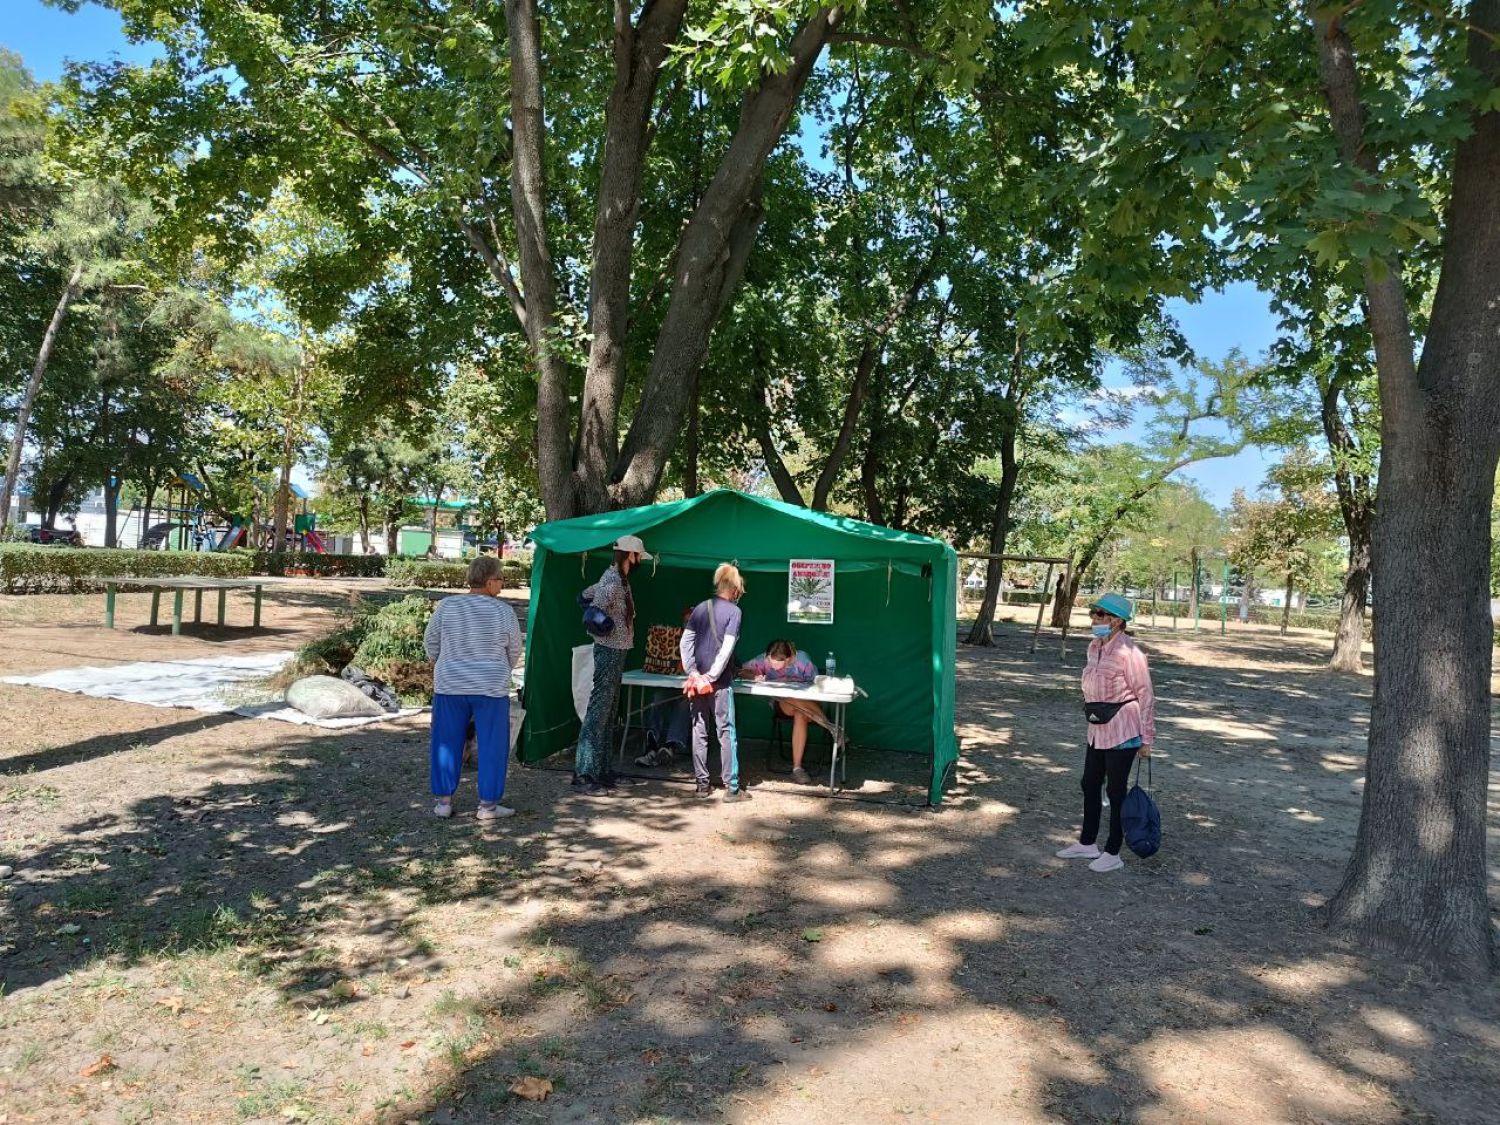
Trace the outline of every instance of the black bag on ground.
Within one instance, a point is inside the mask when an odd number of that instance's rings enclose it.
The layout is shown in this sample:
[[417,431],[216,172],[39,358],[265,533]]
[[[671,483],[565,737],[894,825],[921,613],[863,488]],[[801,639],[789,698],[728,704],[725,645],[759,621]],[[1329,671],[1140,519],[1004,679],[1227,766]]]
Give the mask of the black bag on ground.
[[[1139,785],[1140,760],[1138,759],[1136,771],[1136,782],[1128,792],[1121,806],[1121,822],[1125,841],[1134,853],[1141,858],[1147,858],[1159,850],[1162,839],[1161,815],[1158,806],[1148,791]],[[1150,758],[1145,760],[1149,785],[1151,781]]]
[[341,678],[356,687],[367,697],[375,701],[388,713],[395,713],[401,710],[400,700],[386,684],[368,675],[364,670],[350,663],[341,671]]

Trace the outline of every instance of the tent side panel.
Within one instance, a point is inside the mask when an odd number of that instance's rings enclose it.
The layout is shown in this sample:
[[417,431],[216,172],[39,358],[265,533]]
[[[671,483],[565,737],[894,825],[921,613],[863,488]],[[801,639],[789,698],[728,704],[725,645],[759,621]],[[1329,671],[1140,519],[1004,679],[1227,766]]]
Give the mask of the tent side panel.
[[574,644],[583,643],[588,639],[578,622],[575,599],[580,583],[570,580],[569,565],[577,562],[538,546],[533,563],[532,592],[527,621],[524,704],[527,714],[517,756],[523,761],[538,762],[575,743],[579,726],[571,695],[571,650]]

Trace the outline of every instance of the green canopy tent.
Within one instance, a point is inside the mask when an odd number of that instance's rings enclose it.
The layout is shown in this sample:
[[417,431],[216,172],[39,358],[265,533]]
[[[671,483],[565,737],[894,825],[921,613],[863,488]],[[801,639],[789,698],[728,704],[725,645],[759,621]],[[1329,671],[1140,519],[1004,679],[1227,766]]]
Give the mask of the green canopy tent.
[[[636,648],[626,668],[640,668],[649,624],[678,625],[683,609],[711,595],[712,572],[719,562],[734,561],[745,575],[744,632],[738,647],[738,659],[747,659],[776,637],[787,637],[820,663],[834,652],[840,675],[850,675],[869,695],[848,707],[848,734],[857,754],[860,746],[928,755],[931,762],[929,802],[936,805],[957,756],[954,728],[954,686],[956,554],[937,540],[721,489],[695,498],[543,524],[531,534],[535,549],[527,633],[525,721],[518,752],[522,761],[539,761],[576,743],[579,725],[571,694],[571,649],[588,642],[576,598],[609,565],[611,544],[622,534],[638,535],[656,558],[633,571],[631,583],[637,609]],[[834,565],[834,608],[832,624],[788,623],[788,566],[791,559],[830,560]],[[769,729],[769,709],[743,707],[738,721],[743,735],[757,737]]]

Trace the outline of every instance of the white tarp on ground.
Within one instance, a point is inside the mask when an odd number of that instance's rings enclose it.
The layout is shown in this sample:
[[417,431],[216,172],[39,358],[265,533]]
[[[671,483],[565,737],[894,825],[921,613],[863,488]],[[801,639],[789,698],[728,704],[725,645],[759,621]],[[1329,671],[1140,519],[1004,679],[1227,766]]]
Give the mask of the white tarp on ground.
[[384,716],[315,720],[287,706],[278,694],[263,687],[260,683],[277,672],[294,654],[284,651],[236,656],[219,656],[193,660],[138,662],[111,666],[62,669],[34,676],[0,677],[2,683],[41,687],[90,696],[164,707],[186,708],[213,714],[229,713],[334,729],[356,727],[418,712],[415,708]]

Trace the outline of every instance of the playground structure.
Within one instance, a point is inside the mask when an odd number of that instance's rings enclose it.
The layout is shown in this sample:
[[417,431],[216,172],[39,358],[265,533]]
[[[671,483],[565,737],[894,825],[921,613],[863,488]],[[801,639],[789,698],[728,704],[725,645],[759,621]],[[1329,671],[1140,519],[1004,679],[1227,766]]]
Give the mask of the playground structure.
[[[237,514],[225,525],[210,522],[203,504],[206,488],[198,476],[184,472],[178,474],[165,487],[166,506],[152,505],[148,514],[134,504],[126,515],[120,534],[120,542],[127,541],[131,520],[141,521],[137,547],[148,550],[220,551],[238,547],[251,547],[263,550],[276,550],[274,524],[263,522],[255,526],[252,519]],[[309,511],[309,492],[294,483],[289,486],[293,500],[300,501],[301,511],[294,514],[293,522],[281,547],[282,551],[327,553],[327,541],[316,526],[317,514]],[[278,485],[271,483],[259,491],[273,499]],[[148,524],[148,520],[159,515],[167,518]]]

